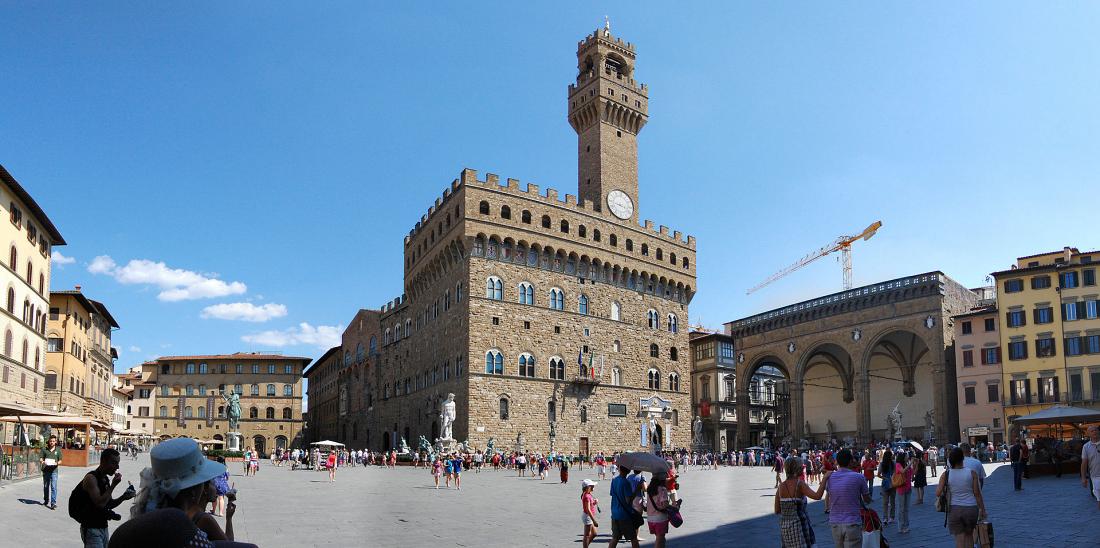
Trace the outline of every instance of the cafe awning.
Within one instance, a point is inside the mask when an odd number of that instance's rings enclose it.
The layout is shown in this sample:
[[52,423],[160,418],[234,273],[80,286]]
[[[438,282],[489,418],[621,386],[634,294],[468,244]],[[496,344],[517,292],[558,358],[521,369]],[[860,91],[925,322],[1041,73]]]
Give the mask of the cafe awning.
[[1048,424],[1052,425],[1063,424],[1076,424],[1100,422],[1100,410],[1075,407],[1063,405],[1048,408],[1013,420],[1014,424],[1025,425],[1039,425]]
[[0,415],[14,415],[10,420],[18,420],[23,417],[38,416],[57,416],[55,412],[18,402],[0,402]]

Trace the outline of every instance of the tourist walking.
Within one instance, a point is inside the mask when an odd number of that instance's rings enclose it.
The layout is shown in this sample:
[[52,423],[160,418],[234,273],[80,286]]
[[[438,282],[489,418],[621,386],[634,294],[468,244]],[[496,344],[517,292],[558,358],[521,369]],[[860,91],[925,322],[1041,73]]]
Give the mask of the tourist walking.
[[867,483],[868,489],[873,499],[873,484],[876,472],[879,464],[871,450],[866,450],[861,463],[861,469]]
[[893,522],[896,509],[896,493],[891,484],[893,474],[895,469],[894,456],[892,450],[886,449],[883,453],[879,468],[879,478],[881,478],[881,485],[880,490],[883,501],[883,513],[882,517],[884,525]]
[[916,493],[916,505],[923,505],[924,491],[927,484],[927,469],[925,461],[924,452],[920,452],[912,459],[916,461],[913,474],[913,487]]
[[69,503],[70,513],[80,524],[80,537],[85,548],[107,548],[109,541],[109,536],[107,523],[109,519],[116,520],[122,517],[111,511],[124,501],[134,497],[134,491],[130,488],[119,497],[112,498],[112,492],[122,480],[122,475],[118,472],[121,456],[117,450],[108,448],[101,452],[99,465],[84,476],[80,484],[72,492]]
[[[785,458],[784,467],[786,478],[777,489],[774,504],[774,512],[781,515],[780,520],[781,541],[783,548],[809,548],[815,546],[816,540],[813,528],[806,512],[807,498],[820,501],[827,485],[824,480],[815,492],[801,477],[804,465],[801,458],[794,456]],[[826,479],[832,474],[826,473]]]
[[327,464],[330,482],[334,482],[335,481],[337,465],[337,455],[336,451],[330,451],[327,460]]
[[987,519],[986,511],[978,476],[975,472],[965,467],[963,463],[965,453],[957,447],[948,452],[948,467],[940,478],[936,493],[937,498],[946,494],[949,504],[946,520],[949,532],[954,536],[956,548],[971,548],[974,544],[974,531],[980,519]]
[[463,467],[463,460],[461,456],[457,454],[453,455],[452,467],[452,471],[455,483],[456,489],[461,490],[461,474]]
[[594,487],[599,483],[590,479],[584,479],[582,482],[582,493],[581,497],[582,511],[582,521],[583,527],[582,548],[588,548],[597,535],[598,521],[596,517],[598,501],[593,494]]
[[646,519],[650,533],[654,535],[654,548],[664,548],[666,544],[666,537],[669,527],[669,517],[667,511],[670,504],[668,492],[666,485],[667,478],[663,474],[655,473],[646,490],[647,498]]
[[640,515],[635,512],[632,506],[632,502],[636,492],[633,484],[627,476],[629,471],[626,467],[618,466],[618,474],[612,479],[610,488],[612,525],[611,536],[608,546],[613,548],[617,546],[619,539],[629,540],[632,548],[639,548],[637,537],[637,529],[640,523],[636,521],[641,519]]
[[[225,514],[227,500],[227,496],[232,489],[229,480],[228,470],[226,469],[219,477],[214,479],[217,495],[214,504],[213,511],[214,515],[221,516]],[[225,465],[225,458],[220,456],[216,459],[219,464]]]
[[568,484],[569,468],[569,459],[566,457],[560,457],[559,469],[560,475],[560,484]]
[[980,487],[984,487],[984,480],[987,476],[982,463],[979,459],[972,457],[972,449],[969,443],[964,443],[959,444],[959,448],[963,451],[964,457],[964,466],[973,471],[978,475]]
[[439,489],[439,480],[443,473],[443,465],[438,456],[436,456],[433,461],[430,468],[431,473],[434,478],[435,489]]
[[929,465],[931,469],[931,473],[932,477],[937,477],[938,452],[935,446],[931,446],[926,452],[927,457]]
[[58,468],[62,460],[62,451],[57,445],[58,441],[56,435],[52,435],[48,438],[46,447],[42,448],[40,452],[40,462],[43,484],[43,506],[47,506],[50,510],[56,510],[56,506],[58,482]]
[[840,469],[830,475],[825,483],[830,498],[831,510],[829,516],[829,522],[834,545],[838,548],[860,548],[862,541],[863,523],[861,513],[863,504],[870,501],[870,494],[864,476],[849,469],[854,457],[849,449],[843,449],[835,456]]
[[251,475],[251,447],[247,446],[243,454],[243,466],[244,474],[246,477]]
[[909,531],[909,511],[912,486],[911,484],[914,470],[912,461],[908,458],[908,454],[903,451],[899,451],[896,455],[894,478],[901,476],[901,482],[892,480],[892,485],[895,485],[896,496],[901,497],[901,507],[898,513],[899,519],[899,534],[907,534]]
[[1087,427],[1087,432],[1090,438],[1088,442],[1083,445],[1081,457],[1081,480],[1084,487],[1088,488],[1090,480],[1092,485],[1092,493],[1098,504],[1098,508],[1100,508],[1100,427],[1094,425]]

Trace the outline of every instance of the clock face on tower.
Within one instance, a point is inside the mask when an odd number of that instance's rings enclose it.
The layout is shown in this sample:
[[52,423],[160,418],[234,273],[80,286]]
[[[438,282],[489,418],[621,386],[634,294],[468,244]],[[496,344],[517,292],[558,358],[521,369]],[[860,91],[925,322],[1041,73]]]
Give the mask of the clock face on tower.
[[607,204],[611,212],[620,219],[625,220],[631,218],[634,210],[634,205],[630,197],[625,193],[620,190],[612,190],[607,196]]

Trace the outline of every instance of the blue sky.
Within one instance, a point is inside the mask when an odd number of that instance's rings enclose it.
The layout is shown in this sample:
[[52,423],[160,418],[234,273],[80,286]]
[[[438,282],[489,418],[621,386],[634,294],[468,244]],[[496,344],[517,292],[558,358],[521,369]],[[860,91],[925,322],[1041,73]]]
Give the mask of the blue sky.
[[262,350],[317,357],[360,307],[376,307],[401,293],[402,237],[464,166],[574,193],[576,189],[575,135],[565,120],[567,86],[576,75],[575,44],[610,15],[614,33],[638,45],[637,78],[650,88],[650,120],[640,137],[640,216],[698,237],[698,288],[690,320],[712,325],[841,288],[840,265],[828,257],[751,296],[744,290],[812,250],[881,218],[880,235],[853,250],[856,285],[937,269],[971,286],[1020,255],[1070,246],[1100,248],[1096,214],[1100,200],[1100,9],[1096,4],[710,3],[629,2],[422,4],[314,3],[30,3],[0,1],[0,162],[36,196],[70,244],[57,250],[71,261],[54,267],[54,290],[79,284],[118,318],[119,370],[158,355]]

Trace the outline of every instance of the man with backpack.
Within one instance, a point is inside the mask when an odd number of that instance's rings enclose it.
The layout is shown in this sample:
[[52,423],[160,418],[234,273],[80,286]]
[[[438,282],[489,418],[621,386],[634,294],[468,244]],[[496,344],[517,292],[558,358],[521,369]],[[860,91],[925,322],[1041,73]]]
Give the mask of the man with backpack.
[[101,453],[99,466],[86,474],[82,480],[71,492],[69,502],[69,516],[80,523],[80,535],[85,548],[107,548],[109,539],[107,524],[108,519],[122,519],[119,515],[111,510],[124,501],[136,496],[132,487],[117,499],[111,497],[113,491],[122,480],[122,475],[118,472],[121,456],[117,450],[108,448]]
[[633,499],[638,493],[638,486],[627,477],[630,471],[627,467],[619,466],[619,475],[612,479],[610,492],[612,500],[611,508],[612,512],[612,532],[608,547],[615,548],[621,538],[629,541],[632,548],[638,548],[639,544],[637,530],[642,523],[641,516],[633,510]]

